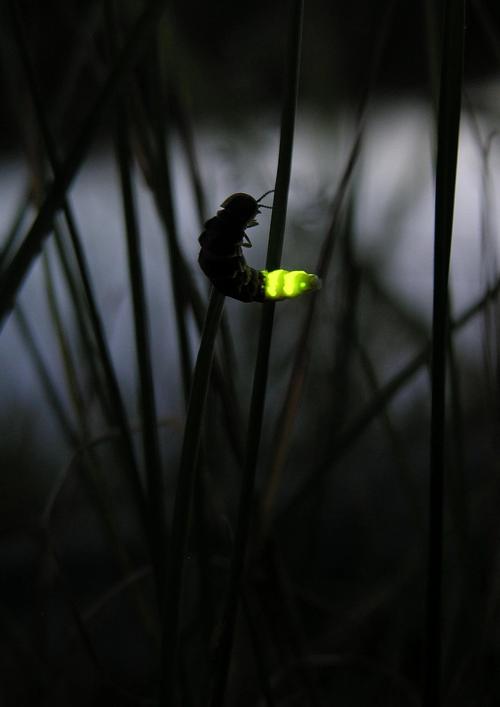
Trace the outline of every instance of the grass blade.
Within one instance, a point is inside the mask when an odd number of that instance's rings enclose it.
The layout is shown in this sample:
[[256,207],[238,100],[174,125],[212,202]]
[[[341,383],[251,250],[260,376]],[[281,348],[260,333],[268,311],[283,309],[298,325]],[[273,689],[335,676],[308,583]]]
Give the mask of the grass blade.
[[[132,159],[129,138],[129,126],[127,105],[123,97],[119,102],[115,122],[115,146],[121,186],[125,225],[130,283],[132,299],[136,351],[140,385],[140,407],[141,411],[143,452],[146,471],[147,494],[150,517],[149,537],[158,593],[159,606],[164,596],[165,566],[166,549],[165,544],[166,522],[165,518],[164,489],[158,429],[147,305],[142,260],[139,229],[131,171]],[[113,59],[116,53],[115,38],[115,20],[112,3],[106,3],[109,45]]]
[[[281,411],[278,418],[268,483],[262,502],[262,518],[265,525],[264,534],[271,520],[272,509],[279,484],[302,393],[309,356],[309,341],[313,325],[318,297],[310,297],[305,319],[300,334],[292,371]],[[324,279],[327,274],[336,242],[339,226],[360,150],[368,103],[375,83],[378,68],[388,35],[388,30],[391,25],[395,3],[391,0],[388,4],[382,19],[381,27],[376,40],[370,74],[357,108],[355,136],[340,181],[333,203],[331,223],[324,239],[316,270],[320,278]]]
[[162,663],[163,667],[160,700],[161,707],[171,707],[175,700],[177,670],[184,568],[190,523],[190,510],[192,505],[202,424],[214,353],[215,340],[225,299],[223,295],[213,288],[212,290],[194,372],[193,383],[188,405],[174,509],[166,602],[165,601],[162,647]]
[[194,285],[180,245],[173,191],[170,145],[171,124],[170,116],[165,109],[164,82],[160,64],[161,60],[157,37],[139,68],[140,103],[136,100],[136,118],[143,118],[143,127],[137,126],[136,134],[140,142],[148,174],[147,179],[152,190],[160,219],[164,228],[171,282],[184,396],[187,404],[191,387],[192,359],[187,328],[186,314],[193,295]]
[[[231,655],[241,580],[244,568],[253,502],[254,487],[261,433],[268,374],[269,356],[272,334],[275,304],[271,302],[263,307],[251,403],[245,460],[239,504],[234,546],[228,592],[219,640],[214,653],[214,672],[209,704],[213,707],[223,706]],[[298,92],[303,9],[303,0],[294,0],[291,10],[287,64],[288,75],[285,84],[275,196],[272,214],[266,269],[273,270],[280,266],[283,243],[295,124],[295,116]]]
[[9,260],[11,251],[20,233],[30,207],[31,195],[31,187],[26,188],[14,215],[11,224],[3,241],[0,251],[0,272],[2,271],[5,265]]
[[[233,448],[238,463],[242,464],[243,454],[243,444],[239,433],[242,428],[241,415],[238,405],[235,380],[236,360],[231,333],[225,312],[223,312],[220,326],[221,330],[221,362],[216,358],[214,362],[214,386],[219,389],[226,414],[226,425],[230,442]],[[178,133],[180,143],[184,151],[200,224],[204,223],[208,217],[199,163],[197,156],[192,125],[187,111],[183,103],[182,97],[174,76],[170,76],[170,81],[168,95],[168,103],[174,125]],[[197,324],[201,330],[203,319],[196,310],[201,308],[192,301],[195,317]],[[224,371],[222,374],[221,365]]]
[[80,440],[86,441],[90,434],[86,409],[77,371],[77,367],[74,358],[56,294],[54,272],[48,254],[45,250],[42,256],[43,269],[48,310],[58,345],[60,360],[63,369],[66,386],[78,424]]
[[0,327],[13,308],[15,299],[24,279],[41,249],[44,240],[51,231],[54,215],[61,206],[69,187],[82,163],[104,114],[112,102],[118,89],[135,63],[151,31],[166,6],[163,0],[150,0],[135,26],[123,48],[108,78],[105,82],[77,137],[52,186],[35,220],[9,266],[3,274],[0,283]]
[[53,379],[44,359],[36,340],[34,333],[22,306],[18,303],[14,316],[27,351],[31,359],[41,385],[43,389],[48,403],[57,420],[64,435],[65,441],[72,447],[78,446],[79,440],[79,435],[72,422],[70,422],[71,417],[68,413],[62,400],[59,393],[59,387]]
[[[124,447],[122,451],[129,482],[135,498],[145,533],[147,533],[148,522],[133,442],[127,418],[126,411],[114,367],[108,347],[98,306],[94,295],[89,272],[75,220],[72,211],[63,191],[60,195],[61,202],[85,297],[86,305],[104,373],[107,389],[107,396],[111,402],[114,417],[122,435]],[[59,164],[56,147],[48,122],[42,98],[36,82],[17,9],[13,4],[12,9],[12,25],[35,110],[37,120],[54,177],[53,191],[63,178],[64,167]],[[30,232],[36,227],[36,220]],[[43,210],[43,205],[39,215]]]
[[126,133],[127,127],[122,113],[118,118],[116,130],[117,156],[119,165],[126,229],[129,272],[133,305],[133,313],[137,360],[140,384],[140,406],[141,410],[143,451],[146,473],[148,505],[151,516],[150,541],[158,588],[158,596],[162,597],[164,579],[165,539],[165,529],[163,479],[158,432],[147,306],[137,219],[130,168],[131,156]]
[[423,704],[427,707],[438,707],[441,703],[442,679],[442,627],[443,601],[442,592],[444,491],[445,456],[444,451],[445,425],[446,362],[448,342],[449,320],[448,283],[452,232],[462,84],[465,7],[464,0],[448,0],[445,5],[443,45],[439,102],[435,208],[434,291],[433,301],[431,395],[430,466],[427,598],[427,615],[425,655],[426,669],[425,687]]
[[[272,457],[266,490],[263,497],[262,506],[262,518],[266,525],[265,531],[269,524],[275,499],[286,457],[290,437],[293,430],[293,425],[297,414],[309,358],[309,341],[313,324],[317,298],[313,295],[309,302],[306,316],[302,328],[293,367],[282,408],[278,420]],[[361,137],[361,125],[360,125],[343,173],[333,206],[333,214],[331,224],[326,235],[316,271],[322,279],[326,276],[336,238],[343,207],[359,152]]]
[[[190,129],[184,111],[175,92],[173,100],[171,90],[168,117],[158,102],[158,82],[162,82],[160,71],[161,55],[157,52],[145,69],[144,89],[149,91],[149,101],[147,109],[137,90],[133,95],[134,125],[138,145],[138,162],[142,165],[144,177],[152,192],[158,213],[165,230],[174,299],[184,391],[187,397],[190,387],[191,365],[184,314],[187,306],[191,307],[197,328],[201,333],[206,312],[205,300],[199,293],[193,276],[180,247],[171,189],[170,168],[167,141],[164,134],[164,126],[170,127],[170,117],[174,121],[185,151],[194,192],[196,196],[200,223],[204,220],[201,197],[201,180],[194,156],[194,143],[184,144],[189,139]],[[240,438],[241,416],[235,395],[234,376],[228,333],[223,318],[221,322],[223,360],[219,363],[216,357],[213,372],[213,382],[222,400],[229,440],[237,460],[243,458],[242,443]],[[152,79],[152,67],[155,67],[156,83]],[[147,139],[151,132],[154,139]]]

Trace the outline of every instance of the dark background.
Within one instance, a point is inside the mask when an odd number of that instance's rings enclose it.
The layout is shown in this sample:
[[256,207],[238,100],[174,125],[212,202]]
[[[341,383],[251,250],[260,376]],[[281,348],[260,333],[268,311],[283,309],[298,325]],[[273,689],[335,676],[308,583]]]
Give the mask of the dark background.
[[[272,3],[260,2],[175,2],[169,3],[163,36],[172,58],[172,68],[195,121],[220,123],[251,120],[252,116],[279,104],[282,89],[287,3],[281,0]],[[300,104],[328,113],[346,101],[357,102],[367,80],[366,68],[371,62],[384,4],[358,0],[346,3],[314,0],[305,7]],[[71,83],[71,102],[59,136],[69,138],[100,84],[101,76],[96,60],[102,45],[99,3],[49,0],[43,3],[17,2],[24,18],[26,34],[47,104],[54,106],[68,90],[68,79]],[[429,34],[427,18],[431,12],[439,13],[440,2],[409,1],[397,3],[374,88],[379,94],[394,98],[411,93],[430,96],[430,45],[437,39]],[[465,57],[465,77],[470,84],[493,75],[498,71],[499,55],[492,30],[500,20],[498,2],[471,2],[467,9],[467,39]],[[4,2],[2,26],[0,90],[0,143],[6,150],[17,150],[20,141],[19,126],[23,113],[23,92],[16,53],[9,36],[9,15]],[[138,2],[119,3],[125,26],[139,8]],[[76,57],[79,68],[76,77],[67,75]]]

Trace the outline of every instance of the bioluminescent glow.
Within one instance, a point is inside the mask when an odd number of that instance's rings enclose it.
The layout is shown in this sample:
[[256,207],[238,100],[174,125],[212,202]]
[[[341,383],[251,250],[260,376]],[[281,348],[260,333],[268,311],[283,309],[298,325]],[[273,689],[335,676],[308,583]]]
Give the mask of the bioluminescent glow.
[[294,298],[311,291],[318,290],[321,286],[321,282],[318,276],[300,270],[294,271],[289,271],[281,269],[270,271],[262,270],[261,272],[264,277],[265,298],[269,300],[278,300]]

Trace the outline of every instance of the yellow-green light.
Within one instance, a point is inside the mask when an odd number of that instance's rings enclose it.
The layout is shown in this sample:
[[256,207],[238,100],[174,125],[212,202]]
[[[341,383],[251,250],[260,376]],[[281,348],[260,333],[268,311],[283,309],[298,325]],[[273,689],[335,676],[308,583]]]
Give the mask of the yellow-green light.
[[261,270],[264,277],[265,298],[269,300],[277,300],[293,298],[297,297],[307,292],[319,289],[321,285],[321,281],[316,275],[308,273],[304,271],[289,271],[282,269],[271,271]]

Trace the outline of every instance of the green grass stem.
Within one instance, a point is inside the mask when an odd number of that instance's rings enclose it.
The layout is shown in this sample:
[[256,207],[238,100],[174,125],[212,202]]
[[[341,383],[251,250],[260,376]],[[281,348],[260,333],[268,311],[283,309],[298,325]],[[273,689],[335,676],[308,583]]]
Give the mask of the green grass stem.
[[[261,531],[265,534],[271,521],[272,511],[287,455],[289,445],[302,394],[309,358],[309,343],[318,301],[318,296],[312,296],[309,301],[305,318],[300,333],[292,370],[281,410],[278,416],[274,438],[273,450],[266,488],[263,494],[261,518],[263,523]],[[332,216],[329,228],[324,239],[316,268],[316,272],[320,278],[325,279],[329,269],[347,197],[360,150],[368,104],[374,87],[380,62],[387,39],[396,3],[392,0],[388,4],[382,17],[381,26],[376,38],[369,76],[357,107],[356,122],[354,139],[332,205]]]
[[[158,213],[165,230],[174,300],[176,304],[176,321],[182,328],[179,335],[179,347],[184,393],[189,391],[191,371],[190,356],[184,319],[187,307],[191,307],[197,328],[201,332],[206,312],[206,305],[196,286],[193,276],[180,247],[171,185],[168,137],[173,128],[177,129],[185,154],[200,221],[200,229],[205,216],[201,177],[196,159],[190,125],[184,109],[180,102],[179,92],[175,88],[175,77],[167,75],[170,90],[166,98],[158,101],[157,83],[163,81],[160,69],[163,65],[161,52],[157,51],[144,69],[146,76],[141,84],[147,100],[141,100],[138,90],[133,94],[134,124],[137,139],[140,145],[138,155],[145,179],[151,189]],[[243,458],[241,434],[242,417],[235,391],[235,373],[229,332],[223,315],[221,326],[222,354],[214,359],[213,382],[222,400],[228,438],[237,461]],[[160,104],[163,100],[167,101],[165,108]],[[165,71],[170,70],[167,62]]]
[[[244,568],[254,500],[254,488],[262,427],[267,383],[275,304],[270,303],[263,305],[256,364],[254,376],[242,485],[240,492],[234,547],[227,595],[219,638],[214,651],[213,680],[208,704],[212,707],[221,707],[224,702],[236,621],[240,589]],[[277,173],[266,265],[267,270],[279,269],[284,239],[284,233],[291,168],[299,80],[303,11],[303,0],[294,0],[291,7],[286,64],[287,73],[282,108],[281,129]]]
[[3,240],[0,252],[0,274],[9,261],[11,256],[11,252],[25,222],[30,206],[32,192],[31,187],[27,187],[24,192],[14,214],[12,221]]
[[48,251],[43,251],[42,260],[48,309],[59,350],[67,390],[77,419],[81,437],[81,441],[85,442],[90,436],[88,420],[76,365],[56,294],[54,273]]
[[176,80],[174,76],[169,76],[167,98],[171,116],[172,123],[175,127],[178,133],[180,143],[184,151],[185,156],[196,205],[200,225],[204,223],[208,216],[207,210],[206,199],[197,153],[193,128],[188,111],[186,109]]
[[[170,179],[168,175],[168,158],[161,156],[159,160],[154,156],[158,150],[162,151],[167,148],[163,132],[156,126],[158,142],[162,146],[154,149],[145,136],[149,133],[142,105],[138,102],[136,94],[134,105],[137,136],[141,143],[140,150],[144,176],[152,191],[158,213],[165,229],[171,272],[173,279],[173,290],[178,292],[176,321],[184,326],[183,312],[188,304],[191,308],[197,328],[201,332],[206,313],[206,306],[195,284],[194,279],[179,245],[172,198],[168,198],[172,208],[165,208],[166,199],[162,198],[162,194],[170,189]],[[241,460],[243,456],[240,431],[242,418],[235,392],[233,370],[227,364],[231,359],[224,327],[222,322],[223,360],[214,359],[213,382],[221,397],[228,437],[236,459]],[[179,341],[181,366],[183,371],[183,390],[189,383],[191,374],[187,367],[187,362],[190,356],[187,350],[187,335],[184,328],[182,338],[185,342]]]
[[[309,344],[316,308],[317,296],[311,296],[309,301],[305,318],[301,330],[288,387],[276,427],[270,470],[267,480],[262,502],[262,519],[265,525],[262,530],[265,532],[269,524],[285,461],[291,435],[298,410],[306,373],[310,350]],[[360,122],[354,142],[348,157],[334,201],[331,224],[325,237],[316,270],[317,274],[324,279],[329,267],[348,190],[359,152],[362,132]]]
[[179,355],[184,396],[187,404],[191,388],[192,360],[189,342],[186,317],[194,285],[188,274],[188,268],[181,250],[174,201],[172,179],[172,170],[170,154],[171,120],[165,105],[164,80],[161,69],[157,33],[156,40],[147,55],[148,63],[142,65],[142,86],[146,99],[146,113],[149,120],[152,138],[152,149],[149,155],[149,167],[151,171],[152,186],[159,215],[164,226],[170,272],[170,280],[172,287],[174,309],[179,347]]
[[59,388],[52,376],[42,354],[31,325],[23,308],[19,302],[14,315],[16,323],[34,367],[48,403],[60,427],[62,433],[66,442],[72,448],[78,446],[80,438],[78,430],[70,420],[71,417],[66,409],[59,393]]
[[[118,102],[114,126],[115,149],[120,179],[125,226],[130,284],[132,299],[135,344],[139,377],[139,406],[141,410],[143,454],[146,474],[147,500],[150,517],[148,530],[156,581],[158,601],[160,608],[164,595],[166,548],[166,526],[163,469],[161,460],[150,337],[149,317],[142,260],[141,243],[132,174],[132,157],[130,145],[128,110],[127,102],[123,94]],[[117,52],[115,32],[116,18],[112,2],[106,2],[106,12],[110,52],[113,60]]]
[[132,298],[136,353],[139,376],[140,404],[141,418],[143,427],[142,432],[143,454],[146,474],[147,500],[150,516],[149,534],[157,585],[158,597],[161,603],[163,596],[165,572],[164,565],[166,557],[165,536],[166,530],[163,475],[160,451],[150,342],[149,323],[140,244],[140,238],[131,173],[131,158],[125,116],[123,112],[117,117],[116,128],[116,146],[122,191],[128,258],[128,264]]
[[160,701],[161,707],[174,707],[177,681],[179,638],[181,622],[184,573],[197,466],[203,418],[209,385],[214,353],[215,341],[225,298],[220,292],[212,289],[194,372],[192,387],[187,410],[174,508],[166,599],[164,607],[162,651],[162,671]]
[[443,593],[443,535],[445,488],[445,414],[447,351],[449,340],[449,317],[448,280],[451,248],[462,84],[465,4],[463,0],[448,0],[445,4],[442,58],[439,100],[435,209],[434,280],[432,335],[431,372],[430,486],[429,491],[429,522],[425,657],[426,675],[423,701],[424,707],[440,707],[442,698]]
[[8,267],[2,274],[0,282],[0,327],[13,308],[16,296],[33,263],[40,253],[44,241],[51,231],[54,217],[57,211],[61,207],[68,189],[80,168],[100,125],[103,116],[110,106],[125,78],[131,70],[165,7],[164,0],[151,0],[137,21],[111,71],[86,118],[44,201],[37,216]]
[[[145,533],[149,525],[133,442],[123,399],[107,342],[101,317],[92,286],[89,270],[74,217],[69,203],[61,186],[61,190],[57,195],[63,210],[79,274],[85,297],[86,307],[102,365],[107,393],[101,393],[101,398],[105,395],[109,399],[117,425],[121,431],[123,443],[122,451],[124,466]],[[65,180],[64,169],[69,170],[68,161],[65,167],[61,166],[58,160],[56,148],[40,92],[36,81],[17,8],[13,5],[11,16],[13,29],[36,114],[37,121],[54,177],[54,183],[51,193]],[[48,206],[46,199],[29,233],[33,233],[42,212]],[[90,125],[87,126],[88,140],[91,138]],[[122,66],[124,59],[122,51],[122,63],[117,66]],[[95,123],[89,119],[89,123]]]
[[88,314],[87,298],[86,291],[90,291],[90,295],[93,299],[92,287],[89,280],[87,290],[81,286],[82,279],[86,276],[86,271],[81,276],[78,261],[75,257],[75,249],[72,243],[77,240],[77,250],[81,241],[75,229],[76,225],[72,217],[70,204],[65,204],[64,210],[68,207],[70,219],[67,223],[69,233],[73,232],[69,239],[58,223],[54,223],[54,240],[58,257],[67,289],[74,311],[76,326],[84,361],[89,371],[89,389],[97,398],[101,407],[104,417],[111,426],[116,418],[112,402],[112,396],[108,391],[106,381],[102,374],[101,357],[98,348],[95,343],[96,336],[92,336],[92,321]]
[[[215,387],[219,390],[226,414],[226,425],[230,442],[238,462],[242,464],[243,454],[243,445],[240,433],[242,426],[242,417],[238,402],[236,388],[236,358],[229,323],[225,312],[223,312],[220,326],[221,336],[221,355],[214,362],[214,369],[213,374]],[[177,131],[185,156],[201,229],[208,216],[205,195],[190,116],[186,110],[176,76],[171,72],[168,84],[168,105],[173,126]],[[203,321],[203,315],[198,312],[201,307],[192,301],[196,321],[200,331]],[[194,292],[194,299],[198,300]]]

